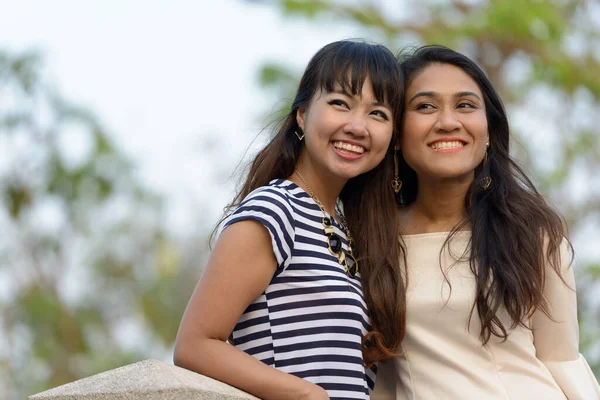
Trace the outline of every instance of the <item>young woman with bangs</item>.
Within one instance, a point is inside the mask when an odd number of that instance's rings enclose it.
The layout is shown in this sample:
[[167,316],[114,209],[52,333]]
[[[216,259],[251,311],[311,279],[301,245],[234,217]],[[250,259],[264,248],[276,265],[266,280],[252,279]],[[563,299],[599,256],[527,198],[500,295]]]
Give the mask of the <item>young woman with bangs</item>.
[[[398,113],[402,103],[402,84],[399,67],[393,54],[384,46],[352,41],[339,41],[325,46],[313,56],[302,77],[289,114],[271,141],[254,159],[245,182],[235,197],[209,261],[182,319],[174,353],[175,364],[227,383],[263,399],[368,399],[374,383],[376,368],[365,367],[362,355],[364,335],[372,330],[366,302],[397,305],[403,285],[394,283],[398,256],[397,226],[393,224],[396,208],[393,193],[387,190],[393,169],[390,157],[382,164],[386,154],[391,155]],[[388,272],[383,283],[393,289],[391,293],[378,290],[365,301],[360,280],[369,279],[374,268]],[[399,342],[402,321],[393,320],[387,332]]]
[[[561,218],[547,203],[509,153],[509,124],[501,99],[481,69],[464,55],[440,46],[423,46],[401,60],[405,91],[405,99],[396,157],[396,172],[391,186],[396,190],[400,206],[398,214],[401,243],[400,272],[406,282],[406,300],[400,299],[399,305],[406,305],[406,331],[400,347],[381,341],[389,351],[400,353],[390,363],[380,363],[380,373],[373,399],[450,400],[512,399],[577,400],[600,400],[600,387],[585,360],[579,353],[576,292],[572,263],[572,249]],[[378,360],[389,357],[383,353]]]

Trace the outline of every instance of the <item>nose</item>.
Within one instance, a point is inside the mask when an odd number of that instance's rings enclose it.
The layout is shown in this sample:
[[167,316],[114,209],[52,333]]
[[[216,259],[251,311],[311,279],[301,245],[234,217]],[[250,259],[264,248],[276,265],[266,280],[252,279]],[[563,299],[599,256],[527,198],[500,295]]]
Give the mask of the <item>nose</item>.
[[443,110],[439,115],[438,119],[435,125],[435,129],[441,132],[452,132],[460,128],[461,124],[459,120],[456,117],[455,113],[451,110]]
[[351,135],[360,137],[367,136],[368,132],[366,118],[359,116],[354,116],[348,121],[344,127],[344,132]]

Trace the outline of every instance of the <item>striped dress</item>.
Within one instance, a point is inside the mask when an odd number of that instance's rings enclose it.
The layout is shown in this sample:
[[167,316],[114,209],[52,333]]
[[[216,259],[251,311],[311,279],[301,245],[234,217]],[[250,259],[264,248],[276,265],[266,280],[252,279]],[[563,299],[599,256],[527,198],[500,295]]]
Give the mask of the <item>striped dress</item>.
[[[250,219],[260,222],[268,229],[278,266],[273,278],[263,294],[248,307],[236,325],[232,334],[233,345],[272,367],[315,383],[327,391],[331,399],[368,399],[374,385],[376,369],[365,369],[361,351],[361,339],[371,328],[361,288],[360,274],[350,278],[328,249],[322,225],[323,212],[305,191],[289,180],[272,180],[269,185],[257,189],[247,196],[235,211],[225,220],[224,228],[239,221]],[[334,221],[334,230],[342,238],[344,251],[347,251],[347,237],[341,226]]]

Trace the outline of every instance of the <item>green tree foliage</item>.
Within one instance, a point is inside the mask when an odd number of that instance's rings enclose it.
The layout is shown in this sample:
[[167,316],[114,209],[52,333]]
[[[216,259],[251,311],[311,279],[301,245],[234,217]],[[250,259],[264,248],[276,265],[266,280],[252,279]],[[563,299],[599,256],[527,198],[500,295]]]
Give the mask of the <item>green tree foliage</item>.
[[[565,217],[573,237],[592,234],[600,241],[600,193],[597,189],[600,183],[597,172],[600,168],[600,32],[597,2],[590,0],[483,0],[479,1],[449,0],[397,1],[393,10],[390,2],[371,1],[299,0],[262,1],[276,7],[288,18],[305,19],[315,25],[349,23],[360,29],[365,38],[382,42],[397,50],[422,44],[442,44],[468,54],[485,70],[506,103],[515,136],[513,151],[541,190],[556,206]],[[600,253],[581,250],[589,256],[578,259],[578,290],[580,303],[581,345],[596,373],[600,377],[600,311],[591,305],[592,296],[600,291]],[[263,67],[260,77],[263,84],[276,92],[279,98],[290,98],[298,78],[294,70],[286,65],[269,62]],[[577,188],[574,182],[583,182]]]
[[0,52],[0,246],[0,394],[8,394],[15,399],[132,362],[151,357],[164,358],[170,351],[183,310],[197,278],[189,278],[181,248],[170,239],[164,227],[162,200],[138,183],[131,164],[113,144],[95,115],[64,100],[42,79],[40,58],[34,54],[9,54]]

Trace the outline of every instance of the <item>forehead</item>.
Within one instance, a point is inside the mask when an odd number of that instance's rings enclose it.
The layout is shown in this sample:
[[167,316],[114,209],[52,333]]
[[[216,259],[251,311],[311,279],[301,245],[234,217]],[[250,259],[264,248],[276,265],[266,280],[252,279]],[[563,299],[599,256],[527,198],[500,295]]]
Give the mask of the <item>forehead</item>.
[[407,88],[408,99],[413,94],[420,92],[436,92],[440,94],[451,94],[468,91],[473,92],[482,97],[481,90],[475,81],[466,73],[461,68],[448,64],[433,64],[428,66],[414,77]]

